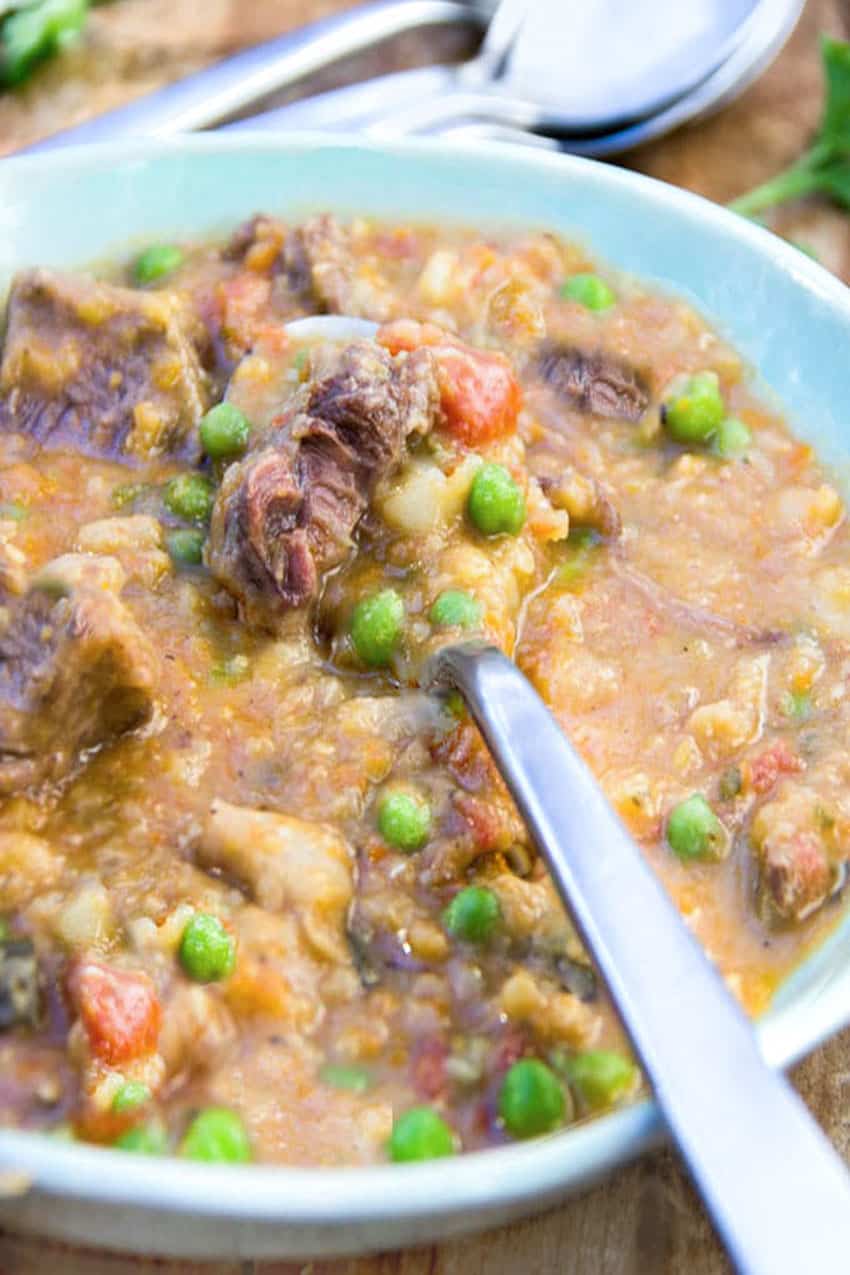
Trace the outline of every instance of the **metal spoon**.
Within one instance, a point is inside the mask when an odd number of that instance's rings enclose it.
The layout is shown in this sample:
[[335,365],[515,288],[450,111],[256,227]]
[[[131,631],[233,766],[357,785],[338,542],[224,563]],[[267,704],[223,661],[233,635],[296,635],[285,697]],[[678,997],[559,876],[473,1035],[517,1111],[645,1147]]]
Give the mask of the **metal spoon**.
[[[606,799],[590,771],[563,734],[551,713],[517,666],[495,647],[472,642],[442,648],[424,670],[423,686],[438,693],[452,688],[462,695],[485,740],[560,894],[604,979],[671,1132],[740,1275],[831,1275],[846,1271],[850,1244],[850,1175],[785,1078],[769,1068],[760,1053],[753,1028]],[[361,319],[318,316],[288,324],[288,331],[299,340],[352,340],[375,334],[378,326]]]
[[587,154],[609,154],[670,129],[738,93],[780,48],[802,8],[803,0],[697,0],[671,5],[669,0],[595,0],[578,8],[556,0],[500,0],[477,57],[458,66],[432,66],[388,75],[302,99],[263,114],[221,125],[233,114],[347,56],[403,30],[448,23],[483,24],[494,0],[378,0],[247,50],[117,110],[39,142],[31,150],[220,126],[258,131],[292,128],[353,129],[384,137],[419,132],[474,135],[522,142],[552,133],[564,140],[547,144]]

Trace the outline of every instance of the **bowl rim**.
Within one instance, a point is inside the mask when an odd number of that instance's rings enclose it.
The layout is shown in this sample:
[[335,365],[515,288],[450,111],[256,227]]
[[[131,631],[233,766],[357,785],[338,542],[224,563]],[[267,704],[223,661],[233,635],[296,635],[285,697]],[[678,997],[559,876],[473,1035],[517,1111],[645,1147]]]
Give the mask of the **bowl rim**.
[[[317,1226],[332,1229],[393,1220],[406,1222],[479,1212],[498,1204],[511,1206],[553,1200],[575,1183],[592,1181],[664,1140],[664,1129],[656,1104],[648,1099],[542,1138],[420,1164],[334,1168],[279,1165],[205,1165],[174,1158],[148,1159],[101,1147],[63,1143],[44,1134],[0,1129],[0,1171],[20,1172],[24,1191],[30,1187],[50,1196],[243,1222]],[[549,174],[570,175],[597,188],[627,190],[650,204],[663,205],[748,244],[774,267],[790,273],[803,289],[841,313],[850,331],[850,289],[816,262],[769,231],[700,196],[639,173],[580,157],[493,142],[467,141],[450,145],[453,159],[483,159],[539,181]],[[429,138],[372,140],[349,134],[290,133],[279,137],[238,131],[65,147],[4,158],[2,171],[5,179],[48,171],[79,173],[133,160],[143,163],[167,154],[342,151],[386,157],[447,157],[446,142]],[[848,978],[819,1001],[794,1029],[789,1012],[770,1012],[755,1026],[763,1049],[771,1064],[787,1068],[850,1018],[850,968]],[[462,224],[463,217],[443,219]]]

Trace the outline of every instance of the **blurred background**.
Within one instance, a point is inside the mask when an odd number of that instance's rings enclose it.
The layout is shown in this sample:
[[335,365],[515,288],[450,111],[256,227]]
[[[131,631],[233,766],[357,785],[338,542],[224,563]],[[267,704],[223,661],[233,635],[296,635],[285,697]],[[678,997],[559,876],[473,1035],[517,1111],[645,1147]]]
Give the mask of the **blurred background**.
[[[55,33],[58,50],[40,62],[29,60],[26,48],[19,50],[17,63],[6,56],[6,89],[0,92],[0,153],[9,153],[135,99],[245,48],[310,22],[356,7],[348,0],[205,0],[119,0],[90,4],[78,0],[16,0],[47,12],[41,35]],[[814,129],[821,109],[823,87],[817,38],[824,32],[845,39],[850,33],[850,0],[808,0],[794,33],[776,62],[736,101],[708,120],[687,126],[636,151],[617,156],[615,160],[726,203],[797,159]],[[407,67],[464,59],[474,52],[477,40],[474,29],[457,26],[409,32],[315,77],[264,106]],[[833,209],[801,202],[782,210],[774,220],[779,232],[806,242],[833,271],[845,272],[845,216]],[[566,43],[575,0],[560,0],[559,39]],[[11,33],[14,5],[0,2],[0,35]],[[680,5],[704,8],[704,0],[665,0],[677,14]],[[574,16],[578,22],[585,6],[577,5]],[[493,7],[492,0],[479,0],[485,10]]]

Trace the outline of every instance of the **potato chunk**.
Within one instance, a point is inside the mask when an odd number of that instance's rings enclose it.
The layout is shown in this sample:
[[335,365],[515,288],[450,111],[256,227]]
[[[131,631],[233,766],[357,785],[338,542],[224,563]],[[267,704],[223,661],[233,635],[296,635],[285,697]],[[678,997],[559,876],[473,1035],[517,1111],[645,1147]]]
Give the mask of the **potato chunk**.
[[343,837],[330,827],[277,813],[254,810],[216,800],[211,806],[199,855],[202,864],[222,868],[245,883],[260,906],[270,911],[292,911],[298,918],[302,933],[314,955],[336,963],[350,959],[345,938],[345,917],[353,894],[353,851]]

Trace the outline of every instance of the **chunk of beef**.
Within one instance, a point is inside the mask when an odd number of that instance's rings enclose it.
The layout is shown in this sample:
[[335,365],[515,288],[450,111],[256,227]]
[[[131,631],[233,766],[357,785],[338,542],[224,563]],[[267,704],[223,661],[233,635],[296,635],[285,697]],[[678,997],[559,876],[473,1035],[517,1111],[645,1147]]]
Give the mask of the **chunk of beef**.
[[846,870],[844,845],[848,830],[846,821],[839,813],[828,808],[812,788],[787,780],[774,798],[760,807],[753,821],[750,834],[759,870],[758,908],[765,922],[800,922],[816,910],[843,884]]
[[649,403],[648,389],[639,374],[628,364],[602,352],[588,353],[568,346],[551,344],[544,347],[538,360],[538,372],[549,386],[573,408],[605,418],[637,422],[645,411]]
[[113,558],[69,554],[44,567],[26,594],[9,609],[7,626],[0,636],[0,793],[8,793],[41,781],[59,779],[72,768],[82,750],[93,748],[148,720],[153,712],[156,660],[153,649],[117,595],[125,577],[119,563]]
[[290,400],[277,433],[258,451],[228,470],[215,502],[207,551],[209,569],[238,601],[242,615],[249,623],[274,630],[283,614],[316,598],[322,573],[342,563],[351,550],[353,534],[377,483],[400,465],[408,438],[429,432],[438,413],[438,388],[430,352],[423,350],[394,357],[372,342],[360,342],[342,349],[329,345],[313,352],[311,378]]
[[370,318],[378,321],[388,316],[386,301],[372,279],[358,270],[357,260],[350,243],[350,234],[328,213],[311,218],[287,234],[282,253],[283,266],[288,286],[307,310]]
[[222,250],[222,256],[226,261],[243,262],[260,246],[269,247],[269,253],[263,256],[270,255],[274,248],[274,256],[267,264],[271,265],[275,262],[285,235],[285,227],[281,221],[265,214],[256,214],[238,226]]
[[45,446],[74,448],[87,454],[123,459],[170,453],[194,460],[201,454],[196,424],[207,404],[207,392],[197,354],[189,334],[189,317],[178,298],[166,292],[141,292],[101,283],[83,275],[64,274],[38,269],[17,274],[10,292],[6,338],[0,370],[0,429],[26,434]]
[[28,938],[0,940],[0,1031],[24,1023],[35,1026],[39,1016],[39,981],[37,957],[32,941]]
[[609,539],[617,539],[623,530],[620,516],[612,500],[601,483],[593,477],[582,473],[572,465],[565,465],[557,476],[544,475],[539,479],[541,488],[553,506],[568,513],[571,525],[590,527]]

